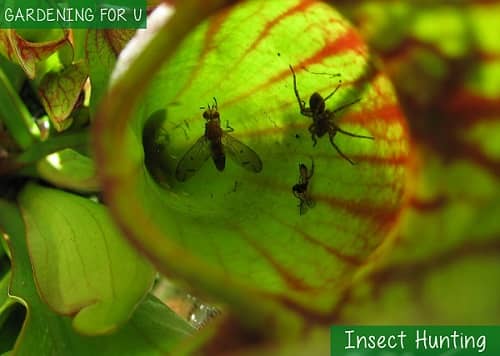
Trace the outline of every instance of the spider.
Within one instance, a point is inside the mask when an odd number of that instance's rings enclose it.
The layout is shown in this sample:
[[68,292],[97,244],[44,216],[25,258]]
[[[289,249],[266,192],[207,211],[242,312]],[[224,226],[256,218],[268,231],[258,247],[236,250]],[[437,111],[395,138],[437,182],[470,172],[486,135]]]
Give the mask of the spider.
[[337,132],[341,133],[348,136],[373,140],[373,137],[369,136],[358,135],[344,130],[335,124],[334,119],[336,113],[360,101],[359,98],[351,102],[342,105],[332,111],[326,109],[326,101],[335,94],[340,87],[340,84],[328,95],[324,99],[319,93],[315,92],[312,94],[309,100],[309,107],[306,107],[305,103],[300,97],[297,87],[296,80],[296,76],[292,66],[289,65],[293,78],[294,92],[299,105],[301,114],[312,119],[312,124],[308,127],[313,143],[313,148],[317,143],[317,137],[320,138],[328,133],[330,143],[343,158],[353,165],[356,163],[345,155],[334,142],[334,138]]

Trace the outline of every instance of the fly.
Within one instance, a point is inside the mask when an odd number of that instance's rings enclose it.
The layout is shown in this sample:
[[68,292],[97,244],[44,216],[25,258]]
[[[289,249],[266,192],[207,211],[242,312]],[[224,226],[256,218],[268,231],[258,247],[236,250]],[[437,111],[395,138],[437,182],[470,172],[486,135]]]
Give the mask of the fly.
[[312,161],[311,166],[310,172],[305,164],[301,163],[299,165],[299,182],[292,187],[292,191],[294,195],[299,201],[299,214],[302,215],[306,213],[308,209],[314,207],[315,204],[313,200],[311,199],[309,189],[309,182],[312,177],[314,173],[314,161]]
[[211,156],[217,170],[223,171],[225,167],[226,157],[226,152],[231,159],[244,168],[250,171],[257,173],[262,170],[262,161],[255,151],[228,134],[234,131],[227,121],[226,130],[223,130],[220,124],[220,116],[218,111],[216,98],[214,96],[214,106],[207,105],[207,109],[203,113],[203,117],[206,121],[204,135],[199,138],[195,143],[184,155],[179,162],[176,169],[176,176],[177,180],[184,182],[195,174],[201,167],[206,160]]
[[334,141],[334,138],[337,132],[341,133],[348,136],[373,140],[373,137],[369,136],[358,135],[344,130],[335,124],[334,119],[336,113],[360,101],[360,99],[344,104],[332,111],[326,109],[326,101],[335,94],[340,87],[340,83],[327,97],[323,98],[319,93],[314,92],[309,99],[309,107],[306,107],[305,103],[300,97],[297,87],[295,72],[290,64],[290,69],[292,73],[293,77],[294,92],[299,105],[301,114],[312,119],[312,123],[307,130],[310,132],[313,143],[313,148],[317,143],[317,137],[320,138],[328,133],[330,143],[341,156],[350,163],[354,165],[355,163],[341,151]]

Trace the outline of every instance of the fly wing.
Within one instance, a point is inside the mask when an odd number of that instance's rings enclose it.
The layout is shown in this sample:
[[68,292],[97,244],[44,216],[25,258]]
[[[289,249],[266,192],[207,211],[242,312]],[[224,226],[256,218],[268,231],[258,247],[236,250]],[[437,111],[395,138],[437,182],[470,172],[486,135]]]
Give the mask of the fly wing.
[[308,206],[305,201],[301,200],[299,204],[299,215],[304,215],[308,210]]
[[184,155],[178,163],[175,174],[178,181],[184,182],[195,174],[200,168],[206,160],[210,157],[210,153],[209,140],[205,136],[201,136],[195,143]]
[[314,201],[310,199],[311,198],[307,196],[303,199],[305,200],[301,200],[299,206],[299,213],[300,215],[304,215],[309,209],[309,208],[313,208],[315,206],[315,202]]
[[249,147],[244,144],[238,140],[226,133],[224,133],[222,137],[222,142],[227,152],[232,159],[241,166],[248,170],[255,172],[260,172],[262,169],[262,162],[258,154]]

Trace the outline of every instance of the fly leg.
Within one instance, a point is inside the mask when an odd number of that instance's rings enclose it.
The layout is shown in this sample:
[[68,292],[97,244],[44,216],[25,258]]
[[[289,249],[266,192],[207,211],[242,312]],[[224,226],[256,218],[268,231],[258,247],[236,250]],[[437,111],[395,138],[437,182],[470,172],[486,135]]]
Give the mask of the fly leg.
[[311,168],[310,173],[307,177],[307,180],[311,179],[314,173],[314,161],[312,157],[311,158]]
[[234,131],[234,127],[233,129],[229,124],[229,122],[227,119],[226,121],[226,132],[228,132],[229,133]]

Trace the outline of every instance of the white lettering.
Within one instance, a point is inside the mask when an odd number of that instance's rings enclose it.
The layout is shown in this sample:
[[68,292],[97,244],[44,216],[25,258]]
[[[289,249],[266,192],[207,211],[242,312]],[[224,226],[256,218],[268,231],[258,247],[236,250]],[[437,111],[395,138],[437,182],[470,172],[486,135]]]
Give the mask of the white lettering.
[[[92,8],[15,8],[6,8],[3,13],[4,19],[8,22],[86,22],[90,22],[94,21],[95,16]],[[116,11],[116,18],[125,20],[124,14],[126,9],[117,9],[122,11]]]
[[355,348],[351,343],[351,334],[354,333],[354,330],[345,330],[346,335],[347,333],[348,342],[346,347],[344,348],[347,349],[351,349]]
[[7,22],[12,22],[14,18],[13,11],[11,8],[6,8],[4,14],[4,18],[5,18]]
[[33,16],[35,12],[36,11],[32,8],[28,8],[26,11],[26,21],[30,21],[34,22],[36,21],[34,16]]
[[133,13],[134,18],[136,22],[137,22],[142,19],[143,9],[138,9],[134,8]]
[[103,21],[117,22],[120,21],[126,21],[125,12],[127,11],[123,8],[101,8],[100,15],[100,20]]
[[23,13],[21,9],[17,9],[16,14],[14,20],[15,21],[24,22],[24,18]]
[[478,352],[482,353],[483,352],[486,350],[486,336],[484,335],[482,335],[478,337],[477,342]]
[[417,328],[415,342],[416,346],[416,350],[418,350],[420,347],[420,342],[423,342],[423,346],[426,350],[427,349],[426,340],[426,330],[423,331],[424,335],[421,339],[420,334],[420,333],[418,329]]

